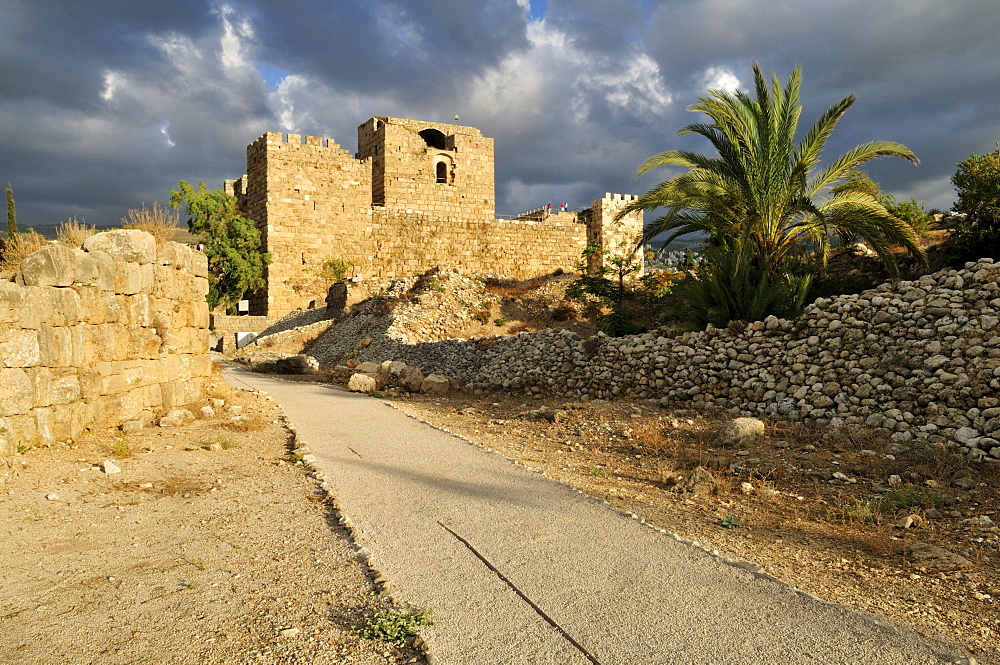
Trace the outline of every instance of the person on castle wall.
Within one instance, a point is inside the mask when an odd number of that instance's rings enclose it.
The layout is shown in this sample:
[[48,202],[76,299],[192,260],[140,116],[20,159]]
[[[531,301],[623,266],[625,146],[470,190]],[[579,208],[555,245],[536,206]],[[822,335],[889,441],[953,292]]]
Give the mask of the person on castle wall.
[[568,207],[568,203],[566,202],[562,202],[559,207],[560,207],[560,212],[566,212]]
[[547,215],[551,215],[552,213],[552,206],[551,204],[547,204],[546,209],[546,213]]

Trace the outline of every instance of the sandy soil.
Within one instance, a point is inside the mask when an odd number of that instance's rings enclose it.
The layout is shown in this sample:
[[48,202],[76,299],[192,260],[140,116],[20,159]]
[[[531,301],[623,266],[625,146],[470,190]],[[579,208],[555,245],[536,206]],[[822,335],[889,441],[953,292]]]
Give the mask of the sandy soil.
[[[416,651],[358,638],[352,628],[389,602],[376,594],[371,573],[340,526],[318,481],[288,455],[291,438],[276,407],[264,397],[248,393],[225,394],[228,404],[242,405],[244,417],[231,422],[232,411],[176,429],[149,428],[127,436],[112,432],[91,436],[65,448],[33,449],[0,462],[0,582],[4,590],[0,602],[0,662],[24,665],[208,663],[354,663],[366,665],[424,662]],[[122,470],[108,475],[101,469],[107,459]]]

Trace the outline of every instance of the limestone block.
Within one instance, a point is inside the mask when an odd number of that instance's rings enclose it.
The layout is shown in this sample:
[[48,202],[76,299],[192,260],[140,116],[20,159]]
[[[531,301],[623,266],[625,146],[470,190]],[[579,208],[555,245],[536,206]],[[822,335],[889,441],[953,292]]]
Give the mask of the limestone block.
[[209,320],[210,316],[207,304],[203,297],[199,302],[193,303],[190,310],[191,316],[190,321],[190,325],[199,329],[205,329],[209,328]]
[[26,289],[12,282],[0,280],[0,323],[6,324],[19,322],[21,318],[21,313],[25,300],[25,293]]
[[43,367],[33,367],[25,369],[26,374],[31,382],[34,395],[34,407],[46,407],[51,405],[52,401],[51,389],[53,376],[62,376],[58,372],[54,375],[51,369]]
[[194,356],[191,362],[193,363],[192,371],[196,377],[208,377],[213,375],[213,362],[210,354],[206,353],[202,353]]
[[163,242],[157,247],[156,258],[156,264],[163,266],[169,266],[182,271],[190,272],[192,261],[192,251],[186,246],[182,244],[174,242]]
[[80,322],[80,300],[76,291],[70,288],[46,289],[50,301],[51,313],[47,318],[51,325],[64,326],[73,326]]
[[143,363],[139,361],[123,361],[120,374],[125,383],[126,389],[131,391],[149,384],[145,377],[145,373]]
[[106,305],[105,295],[107,292],[100,289],[95,286],[77,285],[72,288],[78,295],[80,306],[80,312],[79,317],[82,322],[92,324],[103,323],[106,319],[105,313]]
[[36,365],[40,362],[40,354],[38,334],[37,330],[27,330],[16,328],[0,329],[0,367],[30,367]]
[[100,375],[96,370],[91,367],[82,367],[78,373],[78,381],[80,386],[81,398],[88,402],[96,401],[100,396],[101,392],[102,380]]
[[56,405],[52,407],[54,418],[54,434],[57,441],[75,440],[84,432],[91,420],[92,408],[81,400],[66,404]]
[[421,383],[420,388],[420,392],[433,396],[445,396],[449,391],[451,386],[448,378],[442,375],[432,374],[426,377]]
[[138,294],[148,294],[152,292],[154,285],[154,265],[148,264],[130,263],[118,263],[120,269],[116,271],[114,291],[119,294],[131,295]]
[[191,300],[203,300],[207,296],[209,289],[209,280],[203,277],[188,275],[188,279],[189,291]]
[[115,374],[101,377],[100,394],[105,397],[117,395],[126,391],[128,387],[125,377],[119,374]]
[[149,304],[149,298],[143,294],[129,296],[122,296],[119,300],[122,304],[125,319],[129,324],[147,327],[151,326],[152,319]]
[[187,403],[185,397],[185,385],[183,381],[168,381],[160,384],[161,400],[162,406],[166,408],[172,408],[181,406]]
[[110,290],[114,289],[116,268],[114,258],[105,252],[97,250],[86,252],[79,250],[73,281],[74,286],[91,286],[103,290]]
[[72,329],[63,327],[44,326],[39,332],[39,338],[40,364],[47,367],[66,367],[74,365],[75,355],[73,345],[74,333]]
[[153,266],[153,285],[151,293],[157,297],[175,301],[184,302],[188,300],[185,277],[183,273],[179,273],[169,266]]
[[191,262],[191,274],[197,277],[206,278],[206,286],[207,284],[207,278],[209,274],[207,258],[206,254],[202,252],[192,251]]
[[87,239],[82,247],[86,251],[99,250],[107,253],[114,257],[126,262],[133,262],[141,264],[153,263],[156,258],[156,242],[152,235],[143,231],[119,229],[96,234]]
[[55,431],[55,414],[51,408],[40,408],[32,410],[31,414],[34,418],[35,422],[35,442],[47,445],[56,442]]
[[374,376],[362,373],[355,373],[350,378],[347,386],[348,390],[355,392],[360,392],[369,393],[377,390],[377,382]]
[[73,283],[77,261],[73,251],[64,245],[53,244],[31,254],[24,258],[16,274],[16,283],[25,286],[53,286],[62,287],[69,286]]
[[425,378],[424,374],[419,368],[411,367],[408,372],[401,376],[401,385],[409,391],[412,392],[418,392]]
[[48,403],[55,405],[67,404],[79,400],[81,396],[81,391],[79,377],[75,373],[67,373],[52,379],[49,388],[49,396]]

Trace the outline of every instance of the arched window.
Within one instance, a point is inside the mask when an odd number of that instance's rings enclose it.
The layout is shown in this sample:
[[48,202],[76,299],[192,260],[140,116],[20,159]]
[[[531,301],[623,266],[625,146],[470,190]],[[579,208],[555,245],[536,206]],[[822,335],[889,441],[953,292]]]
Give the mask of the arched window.
[[419,132],[419,134],[430,148],[441,150],[445,150],[445,136],[440,130],[429,128]]
[[436,167],[436,183],[448,183],[448,165],[444,160],[437,162]]

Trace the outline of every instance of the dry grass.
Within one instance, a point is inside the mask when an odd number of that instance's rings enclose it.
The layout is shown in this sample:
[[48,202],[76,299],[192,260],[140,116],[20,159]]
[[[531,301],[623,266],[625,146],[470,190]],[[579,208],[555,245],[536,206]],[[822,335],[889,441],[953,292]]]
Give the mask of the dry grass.
[[75,216],[62,223],[57,228],[56,233],[58,242],[72,248],[81,248],[83,244],[88,238],[96,233],[96,227],[93,225],[87,225],[84,220],[78,220]]
[[34,252],[47,246],[49,242],[43,235],[33,232],[18,234],[16,243],[5,242],[2,258],[0,258],[0,272],[15,272],[25,257]]
[[144,202],[140,209],[128,209],[126,217],[122,218],[123,228],[141,230],[152,234],[158,243],[172,240],[179,226],[179,211],[163,207],[154,201],[152,208],[147,208]]

